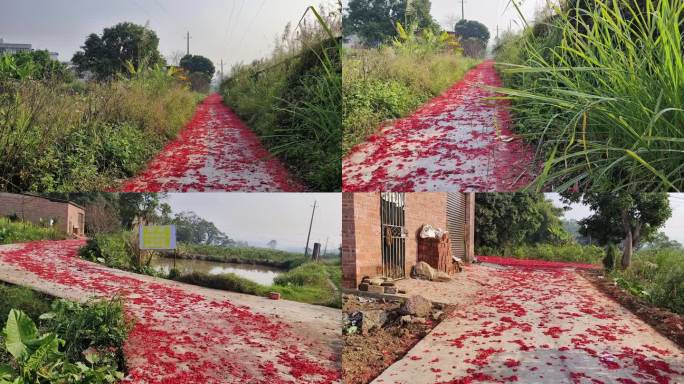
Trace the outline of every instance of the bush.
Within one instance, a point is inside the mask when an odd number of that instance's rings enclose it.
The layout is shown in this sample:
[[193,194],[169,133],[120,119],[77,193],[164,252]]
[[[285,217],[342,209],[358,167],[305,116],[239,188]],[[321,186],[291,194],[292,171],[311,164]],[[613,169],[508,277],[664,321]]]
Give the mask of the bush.
[[59,231],[53,228],[48,228],[40,227],[28,222],[13,221],[8,218],[0,217],[0,244],[9,244],[41,240],[60,240],[66,238],[66,234]]
[[184,243],[179,245],[179,253],[180,257],[185,258],[211,261],[244,264],[253,264],[269,266],[284,269],[292,269],[307,261],[303,254],[270,249],[250,247],[228,247],[211,245],[191,244]]
[[544,169],[535,182],[536,187],[562,191],[577,187],[581,190],[612,190],[626,186],[635,191],[684,190],[681,165],[684,161],[680,129],[684,124],[684,110],[682,104],[684,64],[681,26],[684,4],[682,0],[645,0],[640,2],[596,0],[587,2],[570,2],[568,8],[528,29],[516,38],[508,38],[498,50],[498,60],[511,65],[502,65],[506,88],[499,91],[512,97],[514,101],[515,130],[537,144]]
[[343,55],[343,98],[342,103],[343,149],[345,153],[355,145],[363,141],[378,128],[383,121],[406,116],[430,99],[444,92],[464,75],[478,61],[463,57],[452,50],[422,49],[420,54],[416,53],[420,46],[409,49],[404,45],[397,47],[382,46],[376,49],[357,49],[345,51]]
[[257,283],[232,273],[217,275],[212,275],[196,272],[185,274],[175,277],[174,280],[185,283],[204,287],[235,292],[262,296],[268,292],[268,288]]
[[608,245],[606,255],[603,260],[604,269],[610,271],[614,270],[616,265],[616,261],[620,260],[620,250],[616,245],[612,243]]
[[601,263],[604,257],[604,250],[599,247],[590,245],[588,246],[577,244],[556,245],[546,244],[537,244],[533,245],[523,245],[515,246],[505,250],[488,247],[480,247],[476,250],[477,254],[491,256],[496,255],[512,257],[519,259],[534,259],[550,261],[569,262],[592,264],[597,264]]
[[137,233],[127,231],[110,234],[98,234],[88,240],[85,246],[79,250],[81,258],[106,265],[109,267],[151,275],[156,275],[148,265],[154,253],[149,252],[146,258],[138,247]]
[[26,313],[29,317],[37,319],[41,315],[49,311],[50,307],[49,300],[44,296],[30,289],[22,287],[5,285],[0,283],[0,328],[4,328],[9,312],[13,309],[20,309]]

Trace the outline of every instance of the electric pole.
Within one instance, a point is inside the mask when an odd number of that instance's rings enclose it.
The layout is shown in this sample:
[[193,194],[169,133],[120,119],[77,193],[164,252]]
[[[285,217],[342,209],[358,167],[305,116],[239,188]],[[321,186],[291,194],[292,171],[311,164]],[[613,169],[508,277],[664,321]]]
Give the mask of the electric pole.
[[327,254],[327,249],[329,238],[328,236],[326,239],[326,240],[323,256],[325,257]]
[[221,79],[221,83],[223,81],[224,75],[224,62],[222,58],[221,61],[221,77],[220,75]]
[[464,8],[465,0],[460,0],[462,11],[462,20],[465,20],[464,13]]
[[188,31],[186,36],[187,44],[187,55],[190,55],[190,38],[191,40],[190,32]]
[[308,249],[310,238],[315,212],[317,205],[317,201],[315,200],[314,202],[311,219],[310,221],[310,225],[307,237],[307,240],[305,250],[305,258],[308,258]]

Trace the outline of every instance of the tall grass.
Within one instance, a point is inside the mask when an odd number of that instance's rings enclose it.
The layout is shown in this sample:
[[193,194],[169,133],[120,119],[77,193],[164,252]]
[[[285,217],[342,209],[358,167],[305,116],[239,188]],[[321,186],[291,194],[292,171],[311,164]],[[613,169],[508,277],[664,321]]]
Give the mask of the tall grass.
[[474,59],[466,58],[452,49],[444,49],[432,46],[431,43],[418,41],[411,44],[413,49],[409,49],[405,46],[388,45],[370,49],[346,49],[343,53],[343,99],[342,103],[343,117],[342,123],[344,136],[343,141],[343,152],[347,152],[355,145],[363,141],[370,135],[375,132],[383,121],[406,116],[430,99],[442,93],[463,77],[466,72],[478,62]]
[[480,247],[476,249],[476,253],[482,255],[498,255],[511,257],[519,259],[527,259],[578,263],[589,264],[600,264],[605,254],[604,249],[600,247],[591,245],[569,244],[562,245],[544,244],[531,244],[527,245],[518,245],[505,250],[488,247]]
[[[225,101],[261,138],[263,143],[272,153],[280,158],[293,174],[305,183],[310,189],[320,191],[335,191],[341,189],[340,139],[342,69],[340,59],[341,35],[340,12],[338,8],[328,12],[310,6],[293,32],[288,27],[278,46],[270,58],[256,61],[248,65],[239,65],[232,69],[231,77],[222,83],[221,92]],[[313,14],[313,22],[307,16]]]
[[47,227],[41,227],[28,222],[17,221],[13,221],[8,218],[0,217],[0,244],[10,244],[33,241],[40,240],[60,240],[66,238],[66,234],[56,229]]
[[115,187],[117,179],[129,177],[144,167],[147,161],[162,148],[166,141],[175,136],[193,114],[198,96],[161,69],[143,71],[129,80],[120,80],[109,83],[67,83],[26,80],[0,83],[0,189],[14,191],[65,192],[103,190]]
[[684,315],[684,249],[656,249],[654,250],[643,250],[635,253],[631,266],[626,270],[617,270],[612,273],[618,284],[632,293],[653,304]]
[[578,2],[554,10],[554,15],[525,30],[521,36],[507,39],[499,51],[499,61],[507,61],[500,67],[505,74],[506,88],[498,90],[513,98],[516,130],[538,144],[539,174],[533,185],[536,189],[627,190],[635,191],[684,190],[684,63],[683,36],[684,0],[642,0],[637,6],[633,0],[594,0],[581,8]]
[[227,247],[211,245],[187,244],[179,244],[179,256],[183,258],[232,263],[251,264],[263,265],[286,269],[292,269],[308,261],[303,254],[270,249],[251,247]]

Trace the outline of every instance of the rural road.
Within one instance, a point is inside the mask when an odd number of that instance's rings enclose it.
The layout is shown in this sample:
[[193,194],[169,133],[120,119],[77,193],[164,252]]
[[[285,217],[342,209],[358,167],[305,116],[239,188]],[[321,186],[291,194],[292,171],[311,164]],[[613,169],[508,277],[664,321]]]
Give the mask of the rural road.
[[[603,294],[571,268],[541,268],[531,261],[518,266],[478,265],[469,268],[449,283],[432,283],[432,296],[450,297],[452,303],[460,304],[457,310],[410,350],[402,360],[395,362],[372,383],[451,384],[480,383],[517,383],[592,384],[609,383],[632,384],[639,383],[684,384],[684,351],[620,305]],[[464,291],[460,285],[481,287],[476,290]],[[445,293],[434,292],[440,284]]]
[[148,164],[146,169],[132,179],[124,181],[120,189],[123,192],[192,192],[221,191],[256,192],[294,192],[302,190],[301,186],[293,181],[284,166],[263,147],[258,137],[223,103],[220,94],[211,94],[199,105],[192,119],[175,140],[171,142]]
[[351,150],[343,160],[343,187],[346,192],[385,191],[516,191],[530,182],[529,174],[524,172],[532,160],[532,153],[520,140],[514,137],[510,130],[510,119],[507,101],[486,99],[496,95],[482,86],[501,86],[501,81],[495,70],[493,61],[486,61],[467,73],[464,78],[445,93],[426,104],[409,117],[395,121]]
[[135,318],[135,326],[125,346],[129,375],[124,382],[137,384],[168,383],[276,383],[340,383],[339,355],[341,350],[339,310],[287,301],[273,301],[259,297],[202,288],[112,269],[79,259],[77,253],[83,242],[79,240],[37,242],[0,247],[0,280],[27,287],[58,297],[83,302],[93,297],[105,298],[122,295],[127,313]]

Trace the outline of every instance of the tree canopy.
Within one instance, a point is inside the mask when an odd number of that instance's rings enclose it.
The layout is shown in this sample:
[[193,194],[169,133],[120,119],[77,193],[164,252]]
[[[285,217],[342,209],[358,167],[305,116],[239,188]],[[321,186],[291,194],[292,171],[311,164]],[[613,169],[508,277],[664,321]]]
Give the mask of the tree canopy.
[[490,38],[490,33],[487,27],[483,24],[477,21],[473,20],[461,20],[455,24],[454,31],[455,33],[461,40],[473,38],[483,41],[486,46]]
[[637,194],[619,193],[599,193],[571,194],[562,194],[566,200],[573,202],[580,202],[589,206],[593,214],[586,218],[579,221],[581,235],[592,237],[592,242],[597,242],[602,245],[622,242],[623,249],[622,268],[629,267],[634,248],[638,248],[640,242],[647,241],[662,227],[672,214],[667,193],[641,193]]
[[211,60],[205,57],[198,55],[185,55],[180,61],[180,66],[184,69],[189,73],[202,73],[206,75],[211,79],[215,72],[215,67]]
[[428,28],[433,29],[438,29],[438,25],[431,15],[431,0],[411,0],[407,4],[407,0],[349,0],[347,14],[344,19],[344,30],[346,35],[357,34],[365,44],[375,46],[387,41],[396,35],[396,23],[399,22],[405,25],[415,23],[419,30]]
[[235,245],[235,241],[231,239],[224,233],[217,228],[215,224],[200,217],[195,212],[183,212],[176,215],[169,223],[176,225],[177,241],[180,242],[195,244],[226,246],[231,246]]
[[476,246],[480,247],[484,246],[500,250],[516,245],[542,243],[560,244],[570,241],[571,237],[564,228],[560,219],[563,210],[552,205],[542,194],[526,193],[484,193],[476,195]]
[[111,78],[119,73],[125,73],[127,62],[133,63],[134,68],[151,67],[164,64],[164,60],[158,50],[159,40],[155,32],[146,27],[128,22],[123,22],[109,28],[105,28],[101,36],[94,33],[88,36],[81,50],[73,56],[72,61],[79,73],[89,71],[93,73],[98,80],[105,80]]
[[52,58],[47,50],[36,50],[36,51],[20,52],[9,55],[4,55],[0,60],[0,79],[6,78],[19,79],[28,78],[36,80],[53,80],[69,82],[73,80],[73,75],[66,65]]

